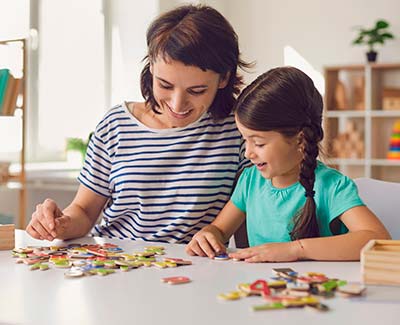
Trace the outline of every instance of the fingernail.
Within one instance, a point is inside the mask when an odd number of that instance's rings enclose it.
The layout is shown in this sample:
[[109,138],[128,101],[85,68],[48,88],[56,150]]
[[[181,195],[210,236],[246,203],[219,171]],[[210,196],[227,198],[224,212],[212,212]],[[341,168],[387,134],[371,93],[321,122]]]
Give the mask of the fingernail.
[[49,223],[49,228],[52,229],[54,228],[54,224],[53,223]]

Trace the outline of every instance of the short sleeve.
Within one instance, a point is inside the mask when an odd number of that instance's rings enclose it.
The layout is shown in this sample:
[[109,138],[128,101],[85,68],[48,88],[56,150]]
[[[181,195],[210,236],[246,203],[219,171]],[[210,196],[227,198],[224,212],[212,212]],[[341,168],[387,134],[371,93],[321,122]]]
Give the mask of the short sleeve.
[[83,168],[82,169],[78,178],[79,182],[96,193],[103,196],[108,197],[110,196],[109,182],[109,178],[111,167],[111,159],[105,143],[101,136],[103,129],[99,123],[89,143]]
[[248,180],[249,169],[245,169],[240,176],[237,183],[232,195],[231,198],[232,203],[239,209],[244,212],[246,212],[246,204],[248,195],[247,190],[248,192],[248,188],[247,184]]
[[348,210],[352,208],[357,206],[361,206],[365,205],[359,196],[357,187],[353,180],[346,176],[342,175],[341,176],[336,183],[336,185],[333,190],[330,198],[329,217],[329,222],[333,221],[336,218]]

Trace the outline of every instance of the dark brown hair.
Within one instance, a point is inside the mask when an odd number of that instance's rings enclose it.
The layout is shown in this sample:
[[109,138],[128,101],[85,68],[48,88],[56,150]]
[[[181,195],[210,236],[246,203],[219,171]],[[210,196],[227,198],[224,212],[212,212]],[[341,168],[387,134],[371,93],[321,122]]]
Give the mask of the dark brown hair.
[[303,157],[300,168],[299,182],[305,189],[306,202],[302,210],[297,213],[293,219],[294,226],[290,235],[292,240],[319,236],[314,195],[315,170],[317,165],[317,158],[320,149],[319,144],[323,138],[322,121],[323,102],[320,94],[315,87],[313,81],[304,73],[295,67],[281,67],[270,70],[261,75],[247,87],[243,91],[239,97],[234,109],[238,120],[247,128],[259,131],[277,131],[287,138],[291,138],[300,134],[300,145],[302,149]]
[[218,89],[215,99],[208,110],[214,119],[224,118],[231,113],[236,96],[240,92],[240,88],[243,84],[242,77],[237,74],[237,67],[246,68],[252,66],[240,59],[237,35],[227,20],[217,11],[209,6],[199,5],[185,5],[165,13],[158,17],[149,27],[147,31],[147,41],[148,53],[144,59],[145,66],[141,73],[141,92],[146,102],[156,113],[160,113],[157,109],[158,105],[153,94],[153,85],[150,64],[160,57],[167,61],[171,59],[182,62],[186,65],[198,67],[203,70],[211,70],[217,73],[223,78],[229,74],[229,79],[226,88]]

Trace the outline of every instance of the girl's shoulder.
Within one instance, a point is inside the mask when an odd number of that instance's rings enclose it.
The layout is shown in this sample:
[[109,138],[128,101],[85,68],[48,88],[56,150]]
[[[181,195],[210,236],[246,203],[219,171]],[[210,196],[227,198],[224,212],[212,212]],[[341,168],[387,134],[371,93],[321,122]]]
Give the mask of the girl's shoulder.
[[320,161],[318,161],[317,167],[315,173],[315,186],[321,188],[325,191],[333,190],[337,191],[344,187],[350,186],[354,186],[354,181],[350,178],[339,171],[333,168],[329,167]]

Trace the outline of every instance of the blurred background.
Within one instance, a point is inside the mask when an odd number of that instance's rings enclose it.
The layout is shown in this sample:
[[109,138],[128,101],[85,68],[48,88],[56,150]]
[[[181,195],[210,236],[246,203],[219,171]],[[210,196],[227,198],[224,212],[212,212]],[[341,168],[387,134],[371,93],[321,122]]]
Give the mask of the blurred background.
[[[238,35],[243,59],[257,62],[253,70],[243,73],[247,83],[266,70],[281,65],[296,66],[308,74],[325,97],[327,146],[331,165],[352,177],[371,177],[400,183],[400,159],[396,152],[396,124],[400,119],[400,2],[396,0],[337,0],[333,2],[318,0],[299,1],[281,0],[217,0],[211,1],[121,0],[0,0],[0,99],[3,72],[4,103],[0,118],[0,223],[15,223],[22,228],[28,222],[36,204],[48,197],[53,198],[63,207],[71,201],[78,186],[76,177],[82,164],[82,158],[89,135],[109,108],[124,101],[141,101],[139,81],[143,58],[146,54],[145,33],[150,22],[160,13],[182,4],[191,2],[211,5],[218,10],[230,21]],[[376,44],[375,49],[378,54],[376,63],[367,64],[366,54],[369,46],[352,44],[359,34],[359,28],[373,29],[379,19],[390,24],[383,32],[388,32],[394,36]]]

